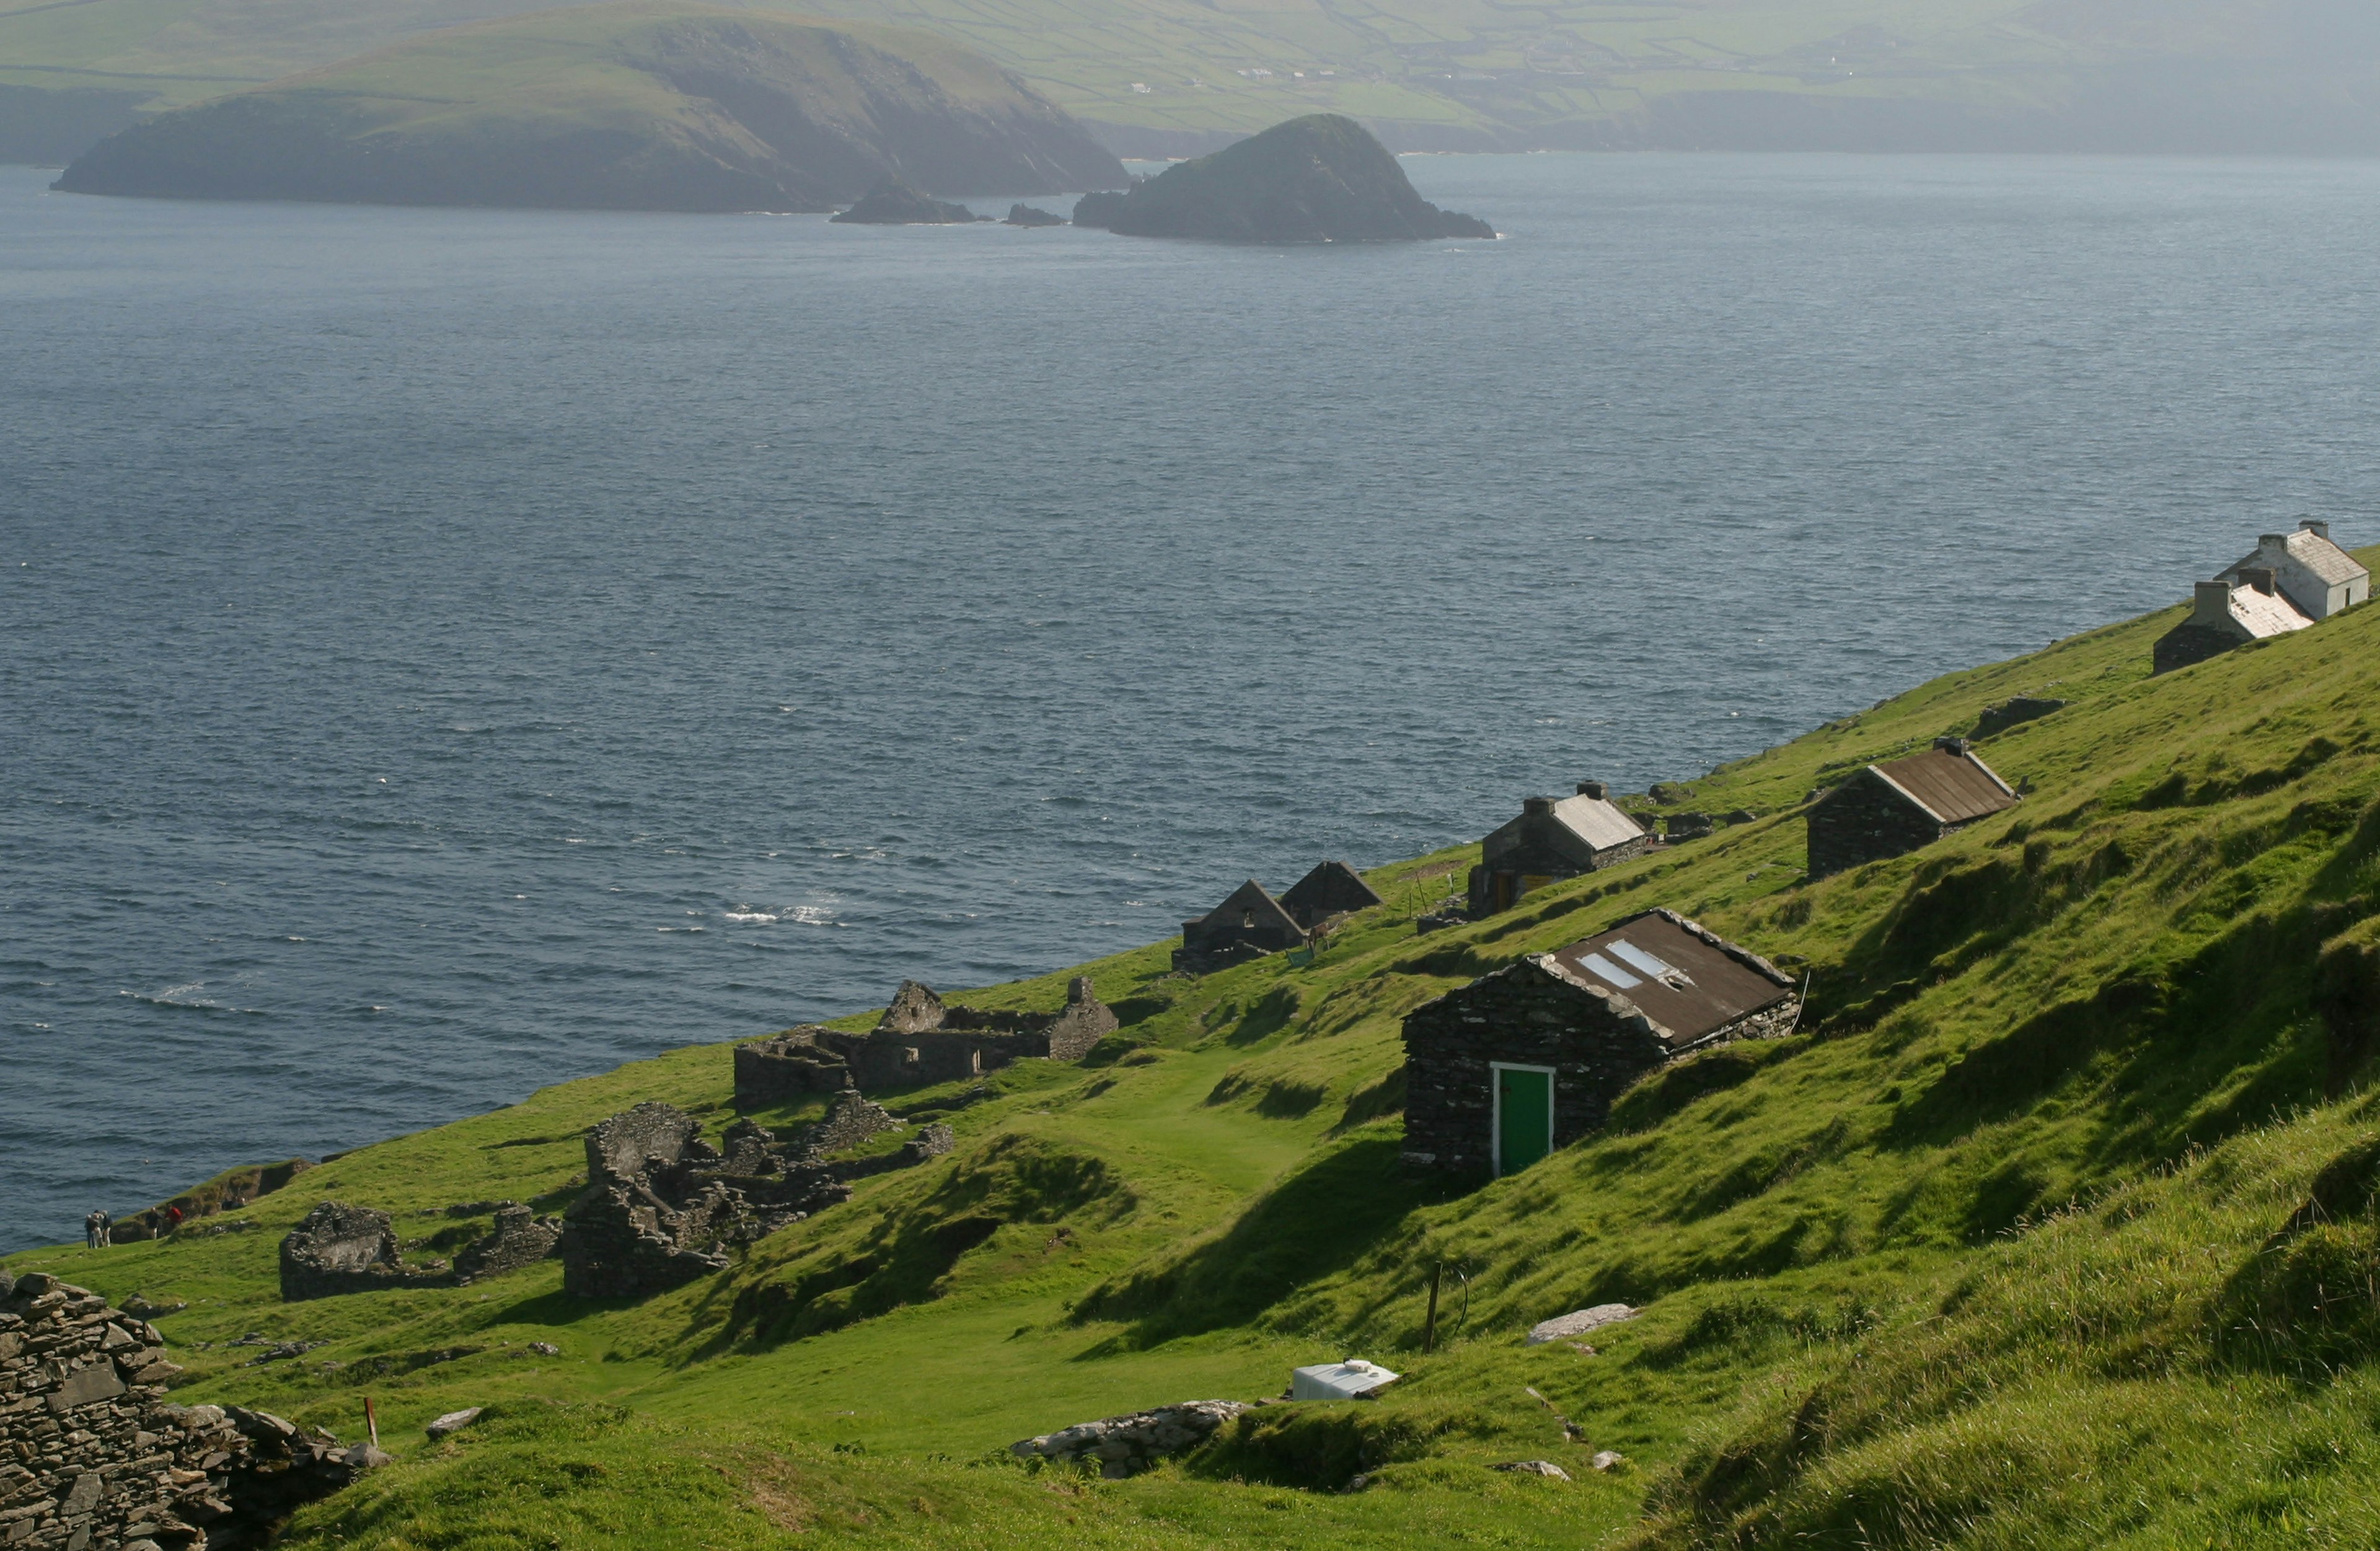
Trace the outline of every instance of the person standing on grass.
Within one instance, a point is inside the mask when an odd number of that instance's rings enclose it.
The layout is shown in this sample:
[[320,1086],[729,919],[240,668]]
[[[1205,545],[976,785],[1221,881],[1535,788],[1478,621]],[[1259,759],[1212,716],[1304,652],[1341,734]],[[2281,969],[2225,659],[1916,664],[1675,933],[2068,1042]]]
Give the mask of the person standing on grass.
[[100,1227],[103,1214],[96,1209],[85,1216],[86,1252],[100,1248]]

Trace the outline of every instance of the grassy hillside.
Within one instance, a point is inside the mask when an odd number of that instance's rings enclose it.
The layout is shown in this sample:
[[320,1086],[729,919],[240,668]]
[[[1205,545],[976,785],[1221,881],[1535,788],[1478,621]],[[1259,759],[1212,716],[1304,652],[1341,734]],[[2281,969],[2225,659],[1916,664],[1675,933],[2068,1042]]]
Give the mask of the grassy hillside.
[[[1246,133],[1308,112],[1337,111],[1364,120],[1401,149],[1605,145],[2331,151],[2380,150],[2369,84],[2380,59],[2380,23],[2362,0],[1741,0],[1725,5],[1558,0],[1515,6],[1473,0],[829,0],[783,7],[921,28],[979,50],[1138,151],[1210,149],[1217,133]],[[78,0],[0,8],[0,146],[42,144],[41,113],[64,135],[67,114],[152,111],[345,58],[443,25],[536,9],[540,0]]]
[[[469,1288],[278,1303],[276,1239],[322,1196],[392,1208],[435,1250],[485,1225],[422,1212],[507,1195],[558,1205],[582,1166],[579,1129],[638,1098],[664,1097],[725,1127],[729,1051],[698,1047],[340,1158],[224,1221],[254,1229],[109,1250],[18,1256],[110,1292],[189,1300],[159,1325],[193,1373],[182,1398],[239,1399],[354,1435],[370,1393],[399,1463],[298,1519],[296,1546],[1125,1545],[2350,1545],[2379,1538],[2380,1096],[2367,1085],[2380,1011],[2380,613],[2371,609],[2153,681],[2148,647],[2179,609],[1944,679],[1669,794],[1682,806],[1759,815],[1705,840],[1546,891],[1495,920],[1416,938],[1410,924],[1469,860],[1457,850],[1373,873],[1386,900],[1305,966],[1276,958],[1197,980],[1168,977],[1162,944],[1084,967],[1129,1021],[1087,1070],[1029,1063],[999,1075],[993,1098],[948,1110],[958,1150],[763,1242],[717,1278],[633,1306],[565,1299],[551,1264]],[[1657,903],[1682,910],[1814,978],[1809,1018],[1792,1039],[1715,1051],[1638,1084],[1602,1133],[1475,1192],[1399,1167],[1399,1017],[1441,989]],[[1798,803],[1834,773],[1971,725],[1984,705],[2023,692],[2070,703],[1979,746],[2028,795],[2020,809],[1910,856],[1806,883]],[[1354,1354],[1407,1373],[1380,1401],[1282,1406],[1155,1475],[1116,1484],[1008,1463],[1007,1441],[1167,1400],[1278,1393],[1292,1364]],[[1522,1344],[1536,1319],[1615,1299],[1645,1311],[1577,1346]],[[1056,1005],[1066,972],[981,994],[988,1005]],[[480,1426],[430,1446],[419,1424],[465,1403],[492,1407]],[[1439,1351],[1420,1352],[1426,1283],[1449,1266]],[[1532,1457],[1563,1463],[1570,1484],[1488,1470]],[[247,1336],[322,1345],[272,1362]]]
[[674,0],[627,0],[447,29],[340,64],[166,114],[112,138],[71,164],[56,187],[78,192],[196,197],[712,211],[822,211],[854,200],[889,176],[941,194],[1051,193],[1124,184],[1124,169],[1075,122],[986,58],[929,34],[881,26],[809,22]]

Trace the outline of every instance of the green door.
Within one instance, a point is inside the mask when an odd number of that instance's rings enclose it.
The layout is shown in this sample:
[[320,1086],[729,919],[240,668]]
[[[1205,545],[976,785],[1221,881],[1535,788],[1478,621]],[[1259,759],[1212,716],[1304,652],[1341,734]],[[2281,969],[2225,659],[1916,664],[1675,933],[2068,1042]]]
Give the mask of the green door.
[[1552,1073],[1546,1070],[1498,1066],[1495,1070],[1496,1099],[1495,1105],[1497,1171],[1500,1176],[1520,1171],[1546,1156],[1552,1148]]

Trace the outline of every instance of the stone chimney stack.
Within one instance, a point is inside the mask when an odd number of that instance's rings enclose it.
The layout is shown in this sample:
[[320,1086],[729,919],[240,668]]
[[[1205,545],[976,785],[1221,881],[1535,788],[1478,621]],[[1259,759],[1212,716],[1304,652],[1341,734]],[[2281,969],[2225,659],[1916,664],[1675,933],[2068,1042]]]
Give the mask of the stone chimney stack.
[[2329,525],[2326,520],[2310,519],[2301,519],[2299,526],[2301,531],[2309,532],[2326,540],[2330,539]]
[[1599,800],[1607,798],[1609,792],[1609,784],[1600,781],[1582,781],[1577,783],[1576,791],[1578,794]]
[[2228,619],[2233,583],[2218,579],[2195,583],[2195,590],[2192,624],[2218,624]]
[[1524,812],[1525,816],[1547,817],[1552,815],[1555,806],[1554,798],[1542,796],[1532,796],[1524,799]]
[[2248,587],[2269,596],[2277,592],[2276,572],[2271,566],[2240,567],[2238,573],[2240,586]]
[[1966,738],[1954,734],[1936,738],[1933,745],[1936,750],[1962,757],[1968,753],[1969,744]]

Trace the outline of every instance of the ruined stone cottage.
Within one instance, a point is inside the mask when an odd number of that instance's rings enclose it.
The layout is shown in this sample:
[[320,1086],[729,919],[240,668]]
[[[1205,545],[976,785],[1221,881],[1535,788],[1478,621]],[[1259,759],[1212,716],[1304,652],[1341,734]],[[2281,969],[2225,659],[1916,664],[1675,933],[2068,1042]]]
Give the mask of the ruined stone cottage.
[[2190,615],[2156,641],[2153,648],[2153,673],[2164,673],[2204,660],[2246,643],[2289,634],[2369,600],[2370,572],[2331,539],[2327,522],[2306,520],[2295,533],[2262,535],[2257,550],[2196,588]]
[[1552,953],[1530,955],[1417,1009],[1405,1019],[1405,1161],[1463,1173],[1510,1174],[1602,1127],[1618,1095],[1649,1071],[1726,1040],[1779,1036],[1791,1027],[1800,1009],[1792,981],[1767,960],[1668,910],[1655,909]]
[[1609,866],[1642,854],[1655,843],[1652,836],[1611,802],[1604,782],[1579,782],[1575,794],[1567,798],[1531,797],[1524,800],[1522,814],[1484,838],[1481,862],[1469,874],[1469,904],[1475,916],[1509,909],[1528,892],[1552,882]]
[[896,1151],[863,1158],[831,1158],[901,1124],[855,1090],[840,1094],[823,1121],[782,1137],[747,1119],[729,1126],[720,1149],[702,1139],[698,1121],[666,1104],[650,1100],[591,1127],[586,1137],[589,1187],[566,1211],[556,1252],[564,1262],[564,1291],[589,1297],[640,1297],[670,1289],[726,1267],[732,1251],[849,1198],[855,1180],[922,1163],[950,1152],[954,1137],[947,1125],[926,1125]]
[[1309,934],[1322,928],[1333,919],[1382,904],[1381,896],[1345,861],[1327,861],[1318,865],[1280,898],[1281,906]]
[[1973,752],[1964,738],[1938,738],[1929,751],[1904,758],[1864,767],[1824,794],[1808,812],[1808,874],[1813,879],[1910,852],[2012,806],[2021,800],[2017,793]]
[[1053,1013],[978,1010],[944,1002],[929,987],[905,980],[873,1030],[861,1036],[808,1024],[735,1049],[735,1101],[741,1109],[788,1102],[817,1093],[836,1093],[849,1086],[868,1093],[970,1079],[1029,1058],[1075,1062],[1119,1025],[1115,1013],[1099,1000],[1089,976],[1073,978],[1064,1006]]
[[1172,966],[1178,972],[1196,975],[1208,974],[1278,951],[1304,947],[1310,939],[1309,929],[1256,880],[1248,879],[1205,916],[1183,923],[1183,944],[1172,953]]

